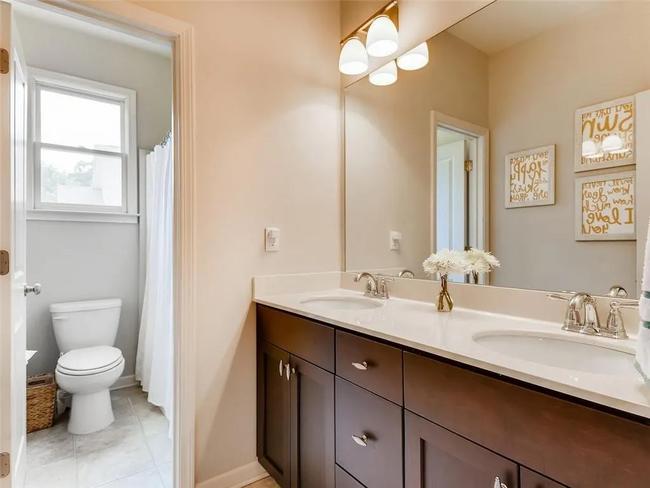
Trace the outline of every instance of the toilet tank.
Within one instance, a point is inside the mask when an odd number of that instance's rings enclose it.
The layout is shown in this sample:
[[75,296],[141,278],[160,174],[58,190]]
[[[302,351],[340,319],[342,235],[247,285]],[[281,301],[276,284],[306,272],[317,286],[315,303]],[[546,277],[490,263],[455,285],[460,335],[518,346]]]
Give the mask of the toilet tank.
[[106,345],[113,346],[115,342],[118,329],[122,302],[121,299],[106,299],[102,300],[83,301],[51,304],[50,309],[55,337],[58,347],[62,354],[74,349]]

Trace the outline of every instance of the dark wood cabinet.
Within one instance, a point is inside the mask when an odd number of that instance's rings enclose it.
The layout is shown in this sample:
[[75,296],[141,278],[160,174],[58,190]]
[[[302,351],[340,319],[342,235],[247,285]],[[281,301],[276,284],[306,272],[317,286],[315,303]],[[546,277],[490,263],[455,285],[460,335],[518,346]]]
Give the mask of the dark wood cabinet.
[[334,375],[295,356],[290,357],[291,410],[291,457],[290,461],[291,481],[291,488],[335,488],[334,391]]
[[343,379],[336,377],[336,462],[368,488],[397,488],[403,485],[403,473],[402,408]]
[[259,462],[264,468],[278,483],[283,488],[290,487],[290,477],[289,464],[290,458],[290,385],[285,376],[285,369],[290,359],[290,355],[285,351],[265,342],[260,342],[258,346],[257,363],[257,454]]
[[381,396],[399,405],[403,405],[402,366],[402,353],[400,349],[344,332],[336,331],[336,374]]
[[366,488],[339,466],[336,466],[336,488]]
[[[394,345],[263,306],[258,306],[257,452],[260,463],[283,488],[493,488],[497,476],[509,488],[647,488],[650,478],[650,422],[563,395],[502,377],[429,354]],[[367,368],[354,366],[366,362]]]
[[519,485],[517,479],[518,465],[408,411],[405,414],[405,488],[493,488],[497,477],[509,488],[515,488]]
[[566,486],[549,479],[535,472],[521,466],[520,471],[520,488],[567,488]]

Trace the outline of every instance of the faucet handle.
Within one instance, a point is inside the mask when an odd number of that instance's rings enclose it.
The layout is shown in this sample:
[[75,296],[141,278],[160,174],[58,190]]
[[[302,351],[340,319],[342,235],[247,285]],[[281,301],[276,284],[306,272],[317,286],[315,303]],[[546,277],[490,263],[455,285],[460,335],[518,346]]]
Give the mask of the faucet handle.
[[607,321],[607,328],[603,331],[601,331],[601,335],[615,339],[627,339],[628,337],[626,332],[622,315],[620,311],[621,308],[630,309],[638,308],[639,305],[637,300],[615,300],[610,303],[610,309]]
[[389,291],[388,283],[392,283],[396,280],[392,277],[385,276],[381,275],[378,275],[378,292],[382,300],[386,300],[386,299],[390,298]]

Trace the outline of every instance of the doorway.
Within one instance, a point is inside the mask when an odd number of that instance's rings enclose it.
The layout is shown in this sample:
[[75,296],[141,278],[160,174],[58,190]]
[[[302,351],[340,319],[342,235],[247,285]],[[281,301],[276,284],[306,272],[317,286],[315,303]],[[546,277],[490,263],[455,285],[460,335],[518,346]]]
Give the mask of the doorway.
[[[56,427],[70,434],[62,450],[56,450],[53,430],[42,429],[37,432],[44,442],[33,450],[48,469],[43,486],[68,486],[57,479],[53,463],[47,464],[47,459],[72,447],[73,457],[55,460],[70,464],[77,461],[77,454],[92,454],[96,457],[101,448],[110,448],[135,426],[144,437],[148,434],[171,436],[174,442],[165,446],[138,437],[131,443],[146,447],[151,458],[132,470],[134,462],[145,451],[122,445],[120,451],[125,462],[106,466],[89,474],[89,470],[76,467],[74,479],[69,486],[120,486],[130,475],[139,477],[130,486],[181,486],[179,480],[193,480],[193,443],[190,447],[188,440],[193,439],[193,410],[180,412],[184,402],[178,398],[179,390],[193,390],[193,381],[179,389],[181,375],[193,377],[192,362],[186,359],[181,361],[177,351],[188,350],[187,331],[179,326],[193,313],[183,290],[189,290],[191,269],[173,273],[192,254],[185,243],[192,231],[185,227],[192,219],[186,213],[192,202],[179,190],[190,185],[183,177],[183,185],[168,178],[170,193],[167,224],[168,240],[173,245],[165,274],[169,277],[167,302],[170,306],[168,321],[170,325],[166,347],[172,355],[164,383],[175,386],[163,412],[158,405],[152,407],[151,395],[142,392],[140,384],[147,390],[154,389],[145,368],[138,368],[140,343],[146,342],[141,333],[135,344],[125,339],[134,333],[119,335],[125,329],[122,318],[127,310],[139,320],[145,321],[148,286],[145,281],[143,306],[139,306],[139,285],[136,277],[135,293],[128,296],[136,306],[129,306],[123,296],[86,296],[103,281],[102,272],[95,272],[95,280],[48,281],[55,286],[25,285],[20,298],[9,290],[18,288],[5,279],[2,283],[2,335],[4,344],[0,353],[4,378],[0,395],[0,450],[9,465],[0,475],[0,487],[40,486],[30,474],[30,440],[25,434],[25,429],[31,418],[29,406],[25,416],[25,359],[34,364],[40,352],[26,354],[30,324],[38,322],[29,316],[30,300],[38,294],[41,299],[49,292],[76,285],[80,297],[58,299],[47,306],[50,339],[54,337],[60,355],[56,362],[54,375],[66,389],[58,388],[54,410],[63,412],[68,407],[67,426],[64,412]],[[191,171],[193,160],[192,144],[182,133],[186,128],[191,130],[191,122],[181,126],[180,119],[191,114],[193,108],[190,102],[178,111],[172,122],[171,102],[184,98],[191,89],[192,77],[184,78],[186,91],[180,89],[177,76],[187,70],[178,66],[177,62],[191,56],[191,49],[171,62],[171,49],[168,59],[169,72],[165,77],[169,83],[168,104],[170,108],[166,117],[168,135],[160,137],[160,144],[139,144],[129,131],[137,124],[135,97],[120,91],[127,83],[112,85],[87,77],[70,75],[58,64],[48,70],[40,68],[30,70],[29,51],[20,47],[20,19],[15,4],[11,5],[3,2],[1,14],[3,46],[11,47],[9,53],[12,79],[3,78],[0,84],[3,130],[2,151],[2,171],[11,187],[3,186],[0,191],[5,209],[11,208],[11,217],[3,216],[3,221],[12,223],[2,228],[2,246],[13,260],[7,259],[14,284],[20,281],[21,292],[27,279],[37,279],[30,272],[30,244],[36,242],[30,235],[39,233],[28,228],[33,221],[43,223],[47,231],[43,247],[50,250],[50,256],[40,261],[58,264],[71,254],[78,258],[78,269],[109,260],[118,269],[120,262],[115,257],[84,260],[80,251],[94,247],[90,243],[97,242],[99,230],[95,229],[89,233],[96,241],[76,237],[76,246],[64,246],[65,251],[51,252],[62,238],[54,238],[53,226],[63,224],[66,229],[86,224],[111,226],[114,231],[118,225],[129,225],[138,227],[146,215],[138,212],[138,200],[149,197],[138,193],[137,147],[155,149],[168,145],[166,175],[183,175]],[[81,30],[97,28],[97,19],[104,19],[112,32],[123,37],[129,29],[116,18],[135,25],[150,17],[143,9],[135,8],[116,16],[113,5],[77,12],[74,22],[87,24]],[[167,24],[157,32],[171,31],[168,45],[176,49],[186,45],[188,26],[170,24],[158,18],[147,24],[155,28],[156,22]],[[108,403],[100,401],[97,392],[80,391],[81,380],[93,375],[95,379],[109,375],[111,385],[105,388]],[[109,121],[118,121],[111,129],[105,126],[93,132],[108,136],[113,133],[115,140],[71,141],[72,136],[83,139],[98,120],[104,125]],[[46,16],[59,16],[68,28],[73,19],[70,13],[39,3],[37,17],[40,22]],[[102,344],[85,344],[85,331],[90,330],[96,336],[98,330],[107,331],[113,322],[119,322],[116,333],[93,338]],[[101,250],[118,248],[124,250],[125,246],[108,244],[117,234],[112,232],[110,237],[99,240]],[[85,401],[91,414],[73,419]],[[180,171],[177,154],[187,155],[185,171]],[[73,354],[86,349],[79,346],[102,347],[91,354]],[[100,355],[105,363],[99,369],[89,363],[98,362]],[[20,88],[27,92],[23,98],[30,101],[29,106],[21,101]],[[79,270],[68,264],[67,275],[72,275]],[[131,372],[135,364],[135,374],[124,374],[130,361]],[[43,357],[52,356],[41,342]],[[21,127],[39,127],[21,134]],[[180,135],[178,144],[169,144],[175,135]],[[58,465],[59,471],[69,474],[71,470]],[[86,114],[76,112],[82,105],[86,105]],[[105,53],[95,52],[100,64]],[[141,41],[142,30],[134,27],[138,33],[136,37]],[[181,227],[178,218],[181,214],[186,217]],[[110,472],[110,476],[98,476],[99,471]],[[121,353],[114,358],[107,357],[115,351]],[[76,332],[64,337],[63,330]],[[27,30],[41,34],[45,29]],[[106,425],[96,425],[99,417]],[[114,28],[117,23],[121,26],[118,33]],[[26,158],[21,151],[21,147],[27,150]],[[76,326],[87,323],[85,330]],[[88,396],[95,397],[91,402],[86,402]],[[116,461],[114,455],[105,458]],[[26,123],[27,113],[32,121]],[[176,86],[171,90],[172,78]],[[10,359],[12,367],[6,368]]]
[[[472,248],[488,250],[488,219],[489,215],[487,198],[488,150],[489,133],[488,129],[436,112],[432,112],[432,220],[432,252],[447,249],[462,251]],[[469,282],[470,278],[459,273],[450,275],[449,280],[455,282]],[[480,277],[479,282],[481,285],[486,278]]]

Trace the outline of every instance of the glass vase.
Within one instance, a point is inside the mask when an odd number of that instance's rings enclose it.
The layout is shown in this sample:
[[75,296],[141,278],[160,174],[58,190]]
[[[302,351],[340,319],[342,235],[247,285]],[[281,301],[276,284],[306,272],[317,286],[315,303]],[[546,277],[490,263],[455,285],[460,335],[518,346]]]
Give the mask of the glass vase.
[[449,312],[453,310],[453,300],[448,290],[448,275],[440,275],[440,282],[441,288],[439,294],[438,293],[437,308],[438,312]]

